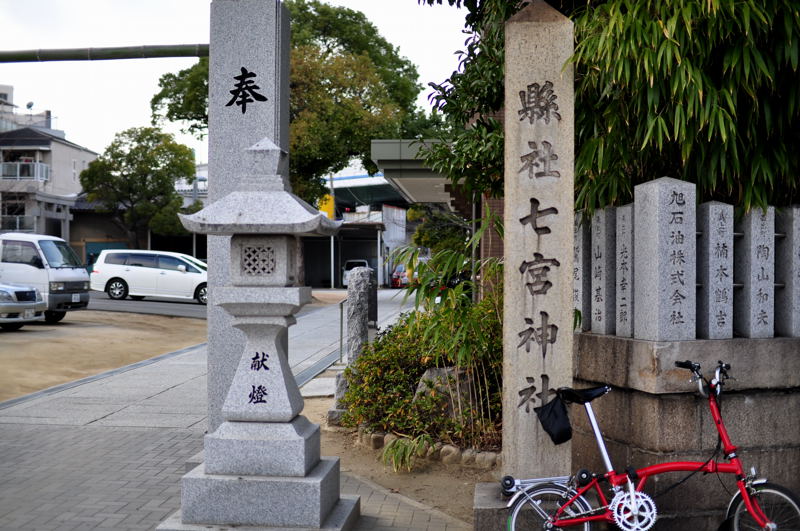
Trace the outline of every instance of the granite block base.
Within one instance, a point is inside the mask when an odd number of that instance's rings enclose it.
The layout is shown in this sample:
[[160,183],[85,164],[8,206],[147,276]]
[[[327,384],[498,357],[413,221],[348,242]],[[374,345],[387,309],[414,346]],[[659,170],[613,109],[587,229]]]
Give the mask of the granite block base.
[[505,529],[509,513],[507,506],[509,499],[502,496],[500,483],[498,481],[489,483],[476,483],[474,492],[473,513],[474,520],[473,529],[478,530],[488,530],[492,529],[496,530]]
[[[354,528],[360,517],[360,497],[356,495],[343,495],[326,518],[321,527],[278,527],[256,526],[236,526],[237,531],[261,531],[265,530],[280,531],[348,531]],[[183,523],[181,511],[176,511],[156,528],[157,531],[230,531],[230,526],[225,526]]]
[[191,524],[319,528],[338,501],[340,492],[339,471],[339,458],[323,457],[306,477],[215,475],[207,474],[203,464],[183,476],[181,498],[182,516],[183,522]]
[[205,453],[205,473],[213,474],[272,476],[305,476],[320,460],[320,428],[303,416],[297,416],[292,422],[284,423],[224,422],[214,433],[206,435],[204,443]]

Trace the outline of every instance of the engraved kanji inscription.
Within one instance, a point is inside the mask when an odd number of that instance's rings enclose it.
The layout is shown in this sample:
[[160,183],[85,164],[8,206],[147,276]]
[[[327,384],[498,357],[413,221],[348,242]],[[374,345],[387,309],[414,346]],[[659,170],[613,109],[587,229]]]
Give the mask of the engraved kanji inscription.
[[269,99],[256,91],[261,88],[255,84],[254,79],[258,74],[250,72],[244,67],[241,67],[241,74],[233,77],[237,82],[234,86],[233,90],[229,91],[233,96],[226,106],[230,106],[235,104],[241,107],[242,115],[246,112],[247,104],[257,101],[263,102]]
[[531,198],[530,201],[531,209],[530,214],[524,217],[519,220],[522,225],[526,225],[530,224],[532,228],[537,235],[549,234],[552,230],[548,227],[544,226],[540,227],[538,224],[538,218],[549,215],[554,215],[558,214],[558,210],[553,207],[539,210],[540,203],[536,198]]
[[553,90],[553,85],[550,81],[546,81],[541,87],[538,83],[533,83],[527,86],[527,90],[519,92],[522,109],[517,112],[521,121],[528,119],[530,124],[534,124],[535,121],[542,119],[546,124],[550,124],[550,119],[554,118],[560,122],[562,116],[557,112],[559,108],[556,102],[557,96]]
[[558,160],[558,155],[553,152],[553,147],[551,143],[547,141],[541,141],[541,147],[538,146],[537,142],[531,141],[527,144],[533,151],[520,157],[523,166],[518,171],[518,173],[527,172],[529,178],[535,178],[551,177],[560,178],[560,172],[556,171],[551,168],[551,162]]

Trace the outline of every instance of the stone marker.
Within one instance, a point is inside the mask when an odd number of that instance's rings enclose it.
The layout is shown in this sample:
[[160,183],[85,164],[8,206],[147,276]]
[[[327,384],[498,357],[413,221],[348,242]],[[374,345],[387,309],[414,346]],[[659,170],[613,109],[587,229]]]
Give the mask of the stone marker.
[[733,327],[733,252],[734,245],[733,232],[733,206],[718,202],[708,202],[699,205],[698,212],[698,262],[697,273],[699,282],[697,309],[697,337],[704,339],[732,339]]
[[[348,272],[347,323],[346,365],[351,366],[359,356],[363,347],[368,341],[368,315],[370,311],[370,300],[373,289],[374,273],[369,267],[357,267]],[[336,387],[333,407],[328,411],[327,418],[328,425],[339,425],[342,416],[346,411],[342,403],[343,399],[348,387],[344,374],[341,372],[336,375]]]
[[634,320],[634,338],[655,341],[686,340],[695,339],[696,333],[696,203],[695,185],[668,177],[663,177],[634,187],[634,217],[637,226],[634,235],[634,305],[636,309]]
[[616,208],[616,262],[615,285],[616,296],[615,335],[622,337],[633,337],[634,312],[633,297],[634,258],[633,260],[634,242],[633,236],[634,232],[633,203]]
[[358,267],[351,270],[348,277],[347,318],[347,365],[352,365],[359,356],[363,347],[368,341],[368,317],[372,270],[367,267]]
[[616,305],[615,290],[616,263],[615,250],[616,245],[615,238],[616,213],[614,207],[608,207],[596,211],[592,217],[591,236],[591,331],[598,334],[611,335],[615,334],[615,309]]
[[[339,496],[339,458],[321,458],[319,427],[300,415],[304,402],[288,363],[288,327],[295,323],[294,313],[311,300],[311,288],[302,286],[300,235],[334,235],[339,226],[290,192],[287,153],[281,146],[286,144],[288,96],[288,18],[279,0],[214,0],[212,7],[211,63],[209,100],[212,182],[219,178],[226,193],[195,214],[180,219],[189,231],[213,235],[216,248],[209,270],[215,272],[210,301],[230,318],[209,317],[208,372],[211,428],[204,442],[204,462],[182,478],[181,509],[157,528],[163,531],[179,531],[248,526],[260,528],[350,529],[359,517],[359,497]],[[265,135],[246,149],[239,149],[242,142],[265,130]],[[230,326],[241,332],[237,336],[224,329]]]
[[775,265],[776,283],[784,285],[776,290],[775,319],[775,329],[776,335],[787,337],[800,337],[800,206],[795,205],[781,210],[776,217],[776,231],[784,235],[781,239],[776,239],[776,261]]
[[775,207],[768,207],[766,212],[758,208],[752,210],[736,223],[736,229],[743,237],[735,244],[734,255],[734,282],[743,286],[734,291],[734,330],[737,335],[750,338],[769,338],[774,336],[775,314]]
[[505,224],[503,435],[502,471],[519,478],[562,474],[571,468],[570,442],[555,447],[538,422],[534,408],[550,401],[555,388],[572,385],[573,292],[574,154],[573,70],[568,61],[573,52],[573,24],[545,2],[533,2],[507,21],[505,39]]
[[588,331],[591,327],[591,275],[590,271],[591,265],[591,241],[590,224],[588,220],[584,220],[581,212],[575,212],[574,233],[573,274],[573,301],[575,309],[581,312],[581,331]]
[[[286,12],[279,2],[260,0],[215,0],[211,3],[208,112],[209,118],[209,202],[215,202],[231,192],[243,189],[242,176],[247,174],[241,153],[263,139],[268,138],[281,149],[288,152],[289,22]],[[216,286],[230,285],[229,254],[229,237],[209,235],[207,240],[209,297],[208,312],[208,387],[209,431],[213,431],[222,421],[221,408],[234,375],[245,340],[244,335],[231,325],[231,317],[215,303]]]

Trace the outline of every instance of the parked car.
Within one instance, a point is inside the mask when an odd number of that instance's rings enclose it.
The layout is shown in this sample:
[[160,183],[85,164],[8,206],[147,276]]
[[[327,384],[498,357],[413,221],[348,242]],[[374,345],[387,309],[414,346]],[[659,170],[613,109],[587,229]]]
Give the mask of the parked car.
[[405,264],[398,264],[395,268],[392,274],[391,279],[391,288],[402,288],[406,287],[409,283],[408,273]]
[[91,275],[91,290],[106,292],[111,299],[122,300],[129,296],[135,300],[140,300],[147,296],[152,296],[183,299],[194,299],[201,304],[207,304],[207,264],[186,254],[165,251],[109,249],[100,252],[92,268]]
[[20,329],[26,323],[45,320],[45,312],[47,308],[47,303],[39,290],[31,286],[0,283],[0,328],[8,331]]
[[354,259],[345,261],[345,266],[341,269],[343,270],[342,277],[342,285],[347,288],[348,285],[348,279],[349,271],[357,267],[369,267],[369,262],[365,259]]
[[45,313],[45,322],[54,323],[63,319],[67,311],[86,308],[89,302],[89,275],[78,256],[65,240],[53,236],[29,233],[0,233],[0,282],[30,286],[39,290],[47,305]]

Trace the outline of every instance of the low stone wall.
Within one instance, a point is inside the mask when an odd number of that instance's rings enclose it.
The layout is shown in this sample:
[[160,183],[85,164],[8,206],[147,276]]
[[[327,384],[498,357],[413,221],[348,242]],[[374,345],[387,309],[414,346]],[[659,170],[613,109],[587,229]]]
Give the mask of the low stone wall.
[[[419,455],[418,458],[433,461],[439,461],[446,466],[455,466],[493,472],[499,481],[499,473],[502,457],[499,452],[483,451],[472,449],[462,449],[454,445],[438,442],[427,448],[424,455]],[[359,427],[358,435],[359,445],[374,450],[380,450],[398,437],[392,433],[387,434],[380,432],[369,432]]]
[[[759,475],[800,493],[800,382],[800,338],[714,340],[655,342],[584,333],[575,335],[575,388],[609,383],[614,391],[592,403],[615,469],[638,468],[667,461],[707,461],[717,445],[717,434],[705,399],[700,397],[686,370],[675,368],[674,362],[688,359],[700,363],[707,378],[719,359],[732,365],[731,375],[738,379],[727,381],[722,400],[722,413],[731,438],[746,469],[755,466]],[[699,473],[676,489],[655,499],[659,515],[657,530],[688,529],[715,529],[722,521],[727,504],[736,488],[733,476],[725,473],[719,476],[729,492],[725,491],[717,477]],[[582,406],[572,404],[570,414],[574,430],[572,449],[575,469],[585,467],[596,473],[604,473],[604,466]],[[652,497],[689,474],[681,472],[664,475],[651,479],[646,490]]]

